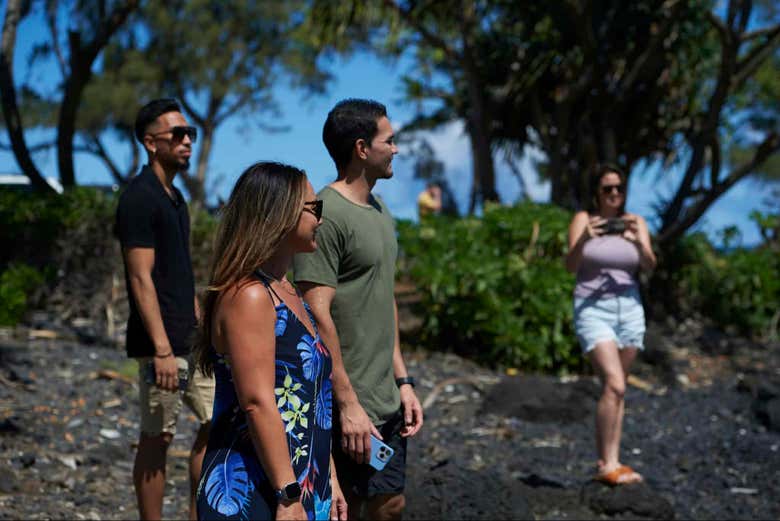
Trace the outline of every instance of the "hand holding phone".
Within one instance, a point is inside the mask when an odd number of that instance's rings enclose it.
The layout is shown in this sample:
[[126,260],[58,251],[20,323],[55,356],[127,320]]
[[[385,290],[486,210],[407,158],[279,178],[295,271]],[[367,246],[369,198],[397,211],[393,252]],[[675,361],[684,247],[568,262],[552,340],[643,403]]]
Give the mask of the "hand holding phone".
[[368,464],[377,470],[382,470],[386,464],[394,454],[394,450],[383,442],[371,434],[371,458]]
[[604,234],[622,234],[626,229],[626,222],[621,218],[608,218],[604,226]]
[[[144,377],[147,384],[156,385],[156,372],[154,362],[149,362],[145,368]],[[187,370],[180,368],[178,370],[178,390],[182,392],[187,388],[188,380],[189,376]]]

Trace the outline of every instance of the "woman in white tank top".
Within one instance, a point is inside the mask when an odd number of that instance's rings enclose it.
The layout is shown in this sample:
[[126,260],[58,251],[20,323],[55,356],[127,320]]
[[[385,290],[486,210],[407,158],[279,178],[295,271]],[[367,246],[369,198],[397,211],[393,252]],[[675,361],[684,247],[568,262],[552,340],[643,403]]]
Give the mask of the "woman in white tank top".
[[569,251],[566,258],[567,269],[578,276],[574,294],[574,307],[575,327],[579,342],[601,380],[603,387],[596,414],[596,444],[599,457],[597,479],[612,485],[634,483],[643,480],[641,475],[620,462],[619,451],[624,411],[624,396],[629,369],[643,343],[645,327],[644,313],[638,290],[637,274],[640,269],[653,269],[656,263],[646,222],[643,217],[625,212],[627,179],[620,169],[612,165],[599,165],[594,172],[591,185],[593,199],[590,211],[581,211],[575,214],[569,227]]

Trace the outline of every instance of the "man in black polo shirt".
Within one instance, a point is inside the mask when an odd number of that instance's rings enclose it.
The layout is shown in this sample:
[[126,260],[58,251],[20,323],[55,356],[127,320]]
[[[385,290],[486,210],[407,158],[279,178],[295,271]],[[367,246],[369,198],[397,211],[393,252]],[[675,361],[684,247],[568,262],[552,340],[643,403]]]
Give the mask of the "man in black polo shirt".
[[120,198],[116,218],[116,232],[122,247],[130,309],[126,342],[127,356],[138,359],[141,415],[140,435],[133,476],[141,519],[161,519],[167,450],[175,433],[178,415],[183,400],[201,422],[190,456],[191,501],[190,518],[195,519],[194,497],[208,437],[215,384],[195,370],[189,358],[199,312],[189,248],[189,217],[186,203],[173,181],[178,172],[188,168],[192,145],[196,137],[196,129],[188,125],[175,99],[154,100],[141,108],[136,118],[135,135],[147,151],[148,163],[130,183]]

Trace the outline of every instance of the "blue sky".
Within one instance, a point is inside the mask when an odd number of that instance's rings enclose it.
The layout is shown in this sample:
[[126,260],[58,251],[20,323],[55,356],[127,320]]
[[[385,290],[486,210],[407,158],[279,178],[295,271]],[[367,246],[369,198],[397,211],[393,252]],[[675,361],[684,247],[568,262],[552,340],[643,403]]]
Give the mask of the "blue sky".
[[[357,53],[348,58],[338,59],[329,66],[334,75],[325,95],[305,97],[281,82],[274,92],[283,113],[273,124],[290,127],[288,131],[271,133],[260,130],[252,122],[238,118],[228,121],[217,133],[211,157],[208,186],[211,201],[219,196],[226,198],[233,184],[243,169],[258,160],[275,160],[290,163],[305,170],[317,191],[335,178],[335,168],[321,140],[322,125],[329,109],[339,100],[349,97],[369,97],[386,103],[391,120],[396,128],[409,121],[414,113],[414,106],[403,99],[402,73],[410,67],[406,61],[384,62],[368,53]],[[754,244],[760,240],[757,228],[747,217],[752,210],[765,208],[767,189],[760,183],[748,180],[739,184],[719,200],[696,226],[717,240],[717,230],[734,223],[741,229],[744,246]],[[444,162],[449,180],[461,209],[466,207],[471,180],[471,157],[469,143],[460,123],[453,123],[427,135],[439,158]],[[397,217],[416,219],[416,198],[424,183],[413,178],[412,163],[402,148],[394,163],[395,178],[379,183],[375,189],[384,199]],[[629,189],[628,210],[644,215],[653,227],[653,203],[661,193],[670,193],[679,172],[671,172],[661,180],[649,175],[632,175]],[[34,42],[44,34],[41,17],[31,16],[20,24],[15,61],[17,81],[27,74],[26,59]],[[78,183],[111,183],[110,177],[101,161],[81,153],[75,162]],[[504,164],[497,160],[497,183],[504,202],[513,202],[519,196],[519,186]],[[539,182],[528,162],[521,162],[521,168],[532,199],[539,201],[549,201],[549,186]],[[50,92],[56,87],[58,77],[53,67],[43,67],[30,78]],[[47,175],[56,176],[56,158],[53,150],[36,156],[38,167]],[[19,171],[11,152],[0,151],[0,173]],[[45,133],[35,132],[28,139],[29,145],[47,137]],[[126,143],[113,143],[119,151],[118,158],[128,155]]]

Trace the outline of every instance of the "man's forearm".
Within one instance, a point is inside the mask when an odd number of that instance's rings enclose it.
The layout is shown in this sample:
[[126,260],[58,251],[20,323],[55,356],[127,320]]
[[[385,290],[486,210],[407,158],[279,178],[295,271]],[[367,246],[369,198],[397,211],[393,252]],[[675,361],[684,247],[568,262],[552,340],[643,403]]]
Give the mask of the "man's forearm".
[[325,320],[318,320],[320,337],[327,347],[331,355],[332,365],[332,379],[333,392],[337,405],[342,408],[347,405],[358,403],[358,399],[347,374],[343,362],[338,335],[332,320],[323,319]]
[[397,304],[394,299],[394,320],[395,322],[394,327],[395,333],[393,353],[393,369],[395,378],[405,377],[409,375],[405,365],[401,351],[400,344],[400,335],[398,321],[398,313]]
[[163,323],[155,287],[151,277],[141,276],[131,276],[130,279],[131,290],[140,315],[145,328],[154,346],[156,356],[166,356],[172,352],[172,348]]

